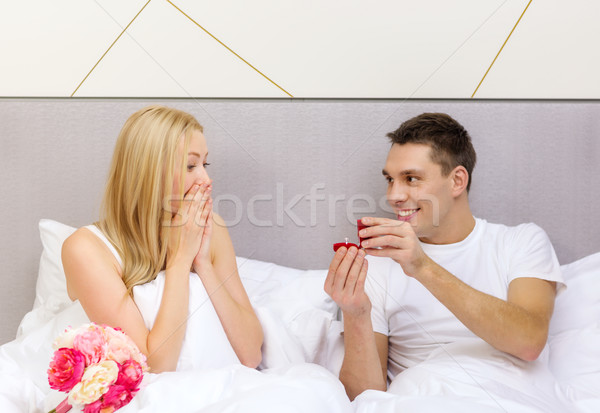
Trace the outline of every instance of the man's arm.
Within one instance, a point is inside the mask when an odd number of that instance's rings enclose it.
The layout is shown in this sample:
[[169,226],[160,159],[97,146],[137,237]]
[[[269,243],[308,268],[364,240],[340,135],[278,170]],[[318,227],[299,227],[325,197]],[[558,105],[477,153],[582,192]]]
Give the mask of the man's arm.
[[438,265],[434,263],[420,270],[415,277],[471,331],[496,348],[527,361],[536,360],[546,344],[550,319],[553,311],[556,288],[555,283],[535,278],[517,278],[509,284],[507,302],[472,288]]
[[496,348],[525,360],[535,360],[545,346],[550,320],[553,310],[556,287],[556,283],[534,278],[517,278],[510,283],[506,301],[474,289],[463,282],[433,261],[423,251],[411,225],[381,218],[369,218],[367,223],[363,217],[363,223],[376,226],[363,230],[362,237],[373,237],[362,243],[369,255],[390,257],[401,265],[405,273],[419,281],[468,328],[474,333]]
[[348,250],[343,246],[336,253],[331,263],[325,283],[324,289],[342,309],[344,322],[344,336],[345,354],[340,373],[340,379],[344,385],[348,395],[351,400],[367,389],[387,390],[387,372],[388,340],[387,336],[373,332],[371,317],[371,303],[364,290],[368,264],[364,258],[365,252],[352,247]]
[[344,336],[345,352],[340,375],[340,381],[344,384],[346,391],[351,401],[366,389],[372,389],[386,391],[387,385],[388,336],[373,332],[370,318],[366,320],[349,319],[344,316]]

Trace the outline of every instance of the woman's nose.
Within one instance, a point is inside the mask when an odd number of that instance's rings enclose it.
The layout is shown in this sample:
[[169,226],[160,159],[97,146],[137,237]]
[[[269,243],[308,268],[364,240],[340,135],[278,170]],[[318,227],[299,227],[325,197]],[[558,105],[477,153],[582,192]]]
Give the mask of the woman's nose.
[[212,185],[212,180],[205,169],[203,169],[202,173],[199,177],[198,179],[202,182],[207,184],[208,185]]

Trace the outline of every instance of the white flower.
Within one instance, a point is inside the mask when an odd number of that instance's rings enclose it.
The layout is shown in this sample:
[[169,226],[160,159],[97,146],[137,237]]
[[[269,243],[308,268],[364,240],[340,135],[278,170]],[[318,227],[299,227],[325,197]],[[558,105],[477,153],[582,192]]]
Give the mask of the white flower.
[[119,370],[118,364],[112,360],[105,360],[99,363],[91,365],[86,369],[80,383],[76,384],[69,393],[68,398],[69,404],[74,405],[80,405],[92,403],[100,398],[116,380],[118,376]]
[[73,348],[73,342],[75,337],[79,333],[79,329],[75,329],[68,327],[65,331],[56,338],[52,345],[54,350],[57,350],[61,348]]

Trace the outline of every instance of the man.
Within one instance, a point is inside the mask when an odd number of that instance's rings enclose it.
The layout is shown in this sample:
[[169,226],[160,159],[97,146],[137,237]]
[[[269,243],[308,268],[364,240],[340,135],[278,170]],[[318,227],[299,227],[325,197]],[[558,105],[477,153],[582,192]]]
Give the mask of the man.
[[[472,216],[468,196],[476,155],[467,131],[447,114],[425,113],[403,123],[395,132],[388,134],[392,144],[382,173],[388,182],[387,199],[397,215],[397,219],[366,217],[361,220],[368,227],[360,231],[362,249],[340,247],[332,260],[324,288],[343,312],[345,352],[340,377],[351,400],[366,389],[387,390],[387,383],[406,370],[426,360],[443,345],[474,339],[492,351],[508,354],[525,361],[535,360],[545,347],[558,284],[562,287],[562,277],[555,253],[544,231],[532,224],[509,227],[488,223]],[[368,265],[365,255],[372,256]]]

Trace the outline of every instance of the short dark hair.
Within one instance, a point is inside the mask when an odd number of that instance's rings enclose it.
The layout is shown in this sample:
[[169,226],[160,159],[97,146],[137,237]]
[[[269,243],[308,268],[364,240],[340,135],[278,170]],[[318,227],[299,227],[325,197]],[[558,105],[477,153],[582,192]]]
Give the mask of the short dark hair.
[[444,176],[448,175],[455,167],[461,165],[467,170],[469,177],[466,191],[470,189],[472,173],[476,162],[476,153],[473,147],[469,134],[461,124],[445,113],[423,113],[402,123],[396,131],[387,134],[393,144],[403,145],[408,143],[425,144],[431,147],[431,160],[440,165]]

